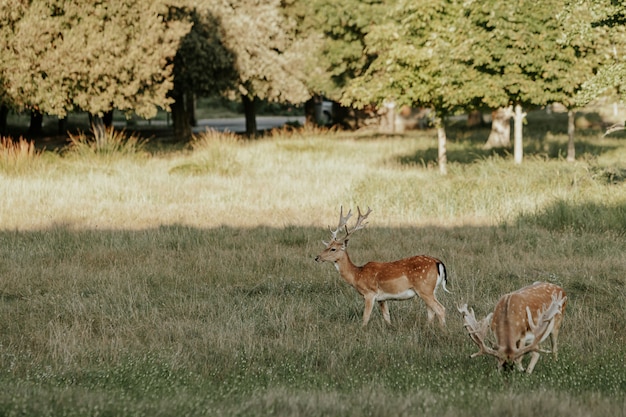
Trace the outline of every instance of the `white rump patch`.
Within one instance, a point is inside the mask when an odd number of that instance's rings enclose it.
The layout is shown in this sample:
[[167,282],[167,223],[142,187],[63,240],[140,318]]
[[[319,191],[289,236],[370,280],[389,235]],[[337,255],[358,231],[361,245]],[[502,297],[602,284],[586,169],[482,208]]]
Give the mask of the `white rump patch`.
[[412,289],[408,289],[404,291],[396,294],[392,294],[383,292],[379,292],[376,297],[376,301],[395,300],[404,300],[412,298],[416,296],[416,292]]
[[434,291],[435,294],[437,287],[441,285],[444,291],[450,293],[450,292],[446,287],[446,277],[445,268],[443,264],[439,264],[437,282]]

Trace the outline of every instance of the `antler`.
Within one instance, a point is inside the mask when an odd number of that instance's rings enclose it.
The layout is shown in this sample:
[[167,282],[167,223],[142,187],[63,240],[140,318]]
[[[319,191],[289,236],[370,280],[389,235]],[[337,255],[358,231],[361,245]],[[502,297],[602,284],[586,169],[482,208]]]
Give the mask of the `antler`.
[[[358,213],[358,218],[356,223],[354,227],[350,230],[348,229],[347,224],[352,215],[351,210],[343,217],[343,208],[341,205],[339,222],[337,227],[334,231],[329,227],[331,234],[331,240],[337,241],[337,235],[341,229],[345,229],[345,235],[342,240],[346,240],[352,233],[365,227],[367,223],[362,223],[372,211],[368,206],[368,211],[363,215],[361,212],[359,207],[357,207]],[[326,242],[322,242],[327,246],[330,244]]]
[[539,351],[538,345],[550,334],[554,326],[554,319],[557,314],[561,314],[562,308],[567,298],[562,295],[564,294],[560,292],[558,293],[552,294],[550,307],[546,308],[544,303],[543,311],[539,310],[538,312],[537,323],[534,323],[531,312],[529,307],[526,307],[528,322],[534,337],[530,345],[523,347],[516,355],[516,357],[520,357],[529,352],[534,351]]
[[484,354],[488,354],[500,358],[500,354],[495,350],[486,345],[484,341],[493,315],[493,313],[491,313],[481,320],[477,322],[473,309],[468,309],[467,303],[462,306],[457,308],[460,313],[463,314],[464,322],[464,326],[468,332],[470,337],[478,346],[480,350],[470,356],[473,358]]
[[368,224],[363,222],[368,216],[371,212],[372,211],[368,206],[368,212],[363,215],[361,212],[359,207],[357,207],[358,213],[358,218],[356,223],[354,227],[350,230],[346,229],[346,235],[343,240],[349,239],[348,238],[352,233],[356,231],[364,228]]
[[[340,209],[340,217],[339,221],[338,226],[333,232],[329,225],[329,229],[331,233],[331,240],[336,240],[337,234],[340,230],[347,226],[347,222],[350,218],[352,215],[350,210],[344,218],[343,213],[343,206],[341,206]],[[328,246],[328,244],[325,245]]]

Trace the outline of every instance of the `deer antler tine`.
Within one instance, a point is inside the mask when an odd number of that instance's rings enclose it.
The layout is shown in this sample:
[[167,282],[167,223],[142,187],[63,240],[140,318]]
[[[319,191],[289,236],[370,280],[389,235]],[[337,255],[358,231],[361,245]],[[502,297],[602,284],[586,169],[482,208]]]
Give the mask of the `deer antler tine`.
[[329,231],[331,232],[332,240],[336,240],[337,236],[337,235],[341,229],[345,226],[347,229],[347,223],[351,216],[352,216],[351,209],[350,209],[346,215],[345,217],[343,214],[343,206],[340,206],[340,216],[338,225],[336,229],[334,231],[329,225]]
[[557,314],[561,314],[562,307],[567,298],[561,293],[557,294],[552,294],[552,302],[547,308],[544,304],[541,309],[537,311],[537,319],[536,324],[532,317],[532,314],[529,307],[526,307],[526,311],[528,319],[529,326],[534,336],[533,342],[518,353],[518,357],[531,351],[539,351],[539,344],[552,330],[554,318]]
[[340,229],[347,224],[348,221],[352,215],[351,210],[351,208],[348,212],[344,218],[343,213],[343,206],[341,206],[340,211],[340,217],[338,227],[338,229]]
[[368,210],[366,214],[364,216],[361,212],[360,208],[358,207],[357,206],[358,214],[358,218],[356,223],[354,227],[350,230],[346,229],[347,235],[346,233],[346,238],[351,234],[356,231],[364,228],[367,224],[362,222],[368,217],[372,210],[371,210],[368,205]]
[[499,357],[499,353],[485,344],[486,333],[487,333],[492,316],[492,312],[480,321],[476,320],[473,308],[468,308],[467,304],[465,304],[457,308],[461,314],[463,314],[464,323],[463,324],[469,335],[471,340],[479,347],[480,351],[471,355],[472,358],[485,354],[497,357]]

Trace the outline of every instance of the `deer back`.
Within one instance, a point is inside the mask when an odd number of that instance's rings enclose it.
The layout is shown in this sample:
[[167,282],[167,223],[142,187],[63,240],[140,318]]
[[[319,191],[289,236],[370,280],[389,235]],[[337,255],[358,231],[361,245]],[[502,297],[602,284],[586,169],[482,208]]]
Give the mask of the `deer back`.
[[[540,311],[550,305],[552,301],[552,295],[559,292],[566,295],[562,287],[549,283],[539,282],[500,297],[494,311],[491,324],[491,328],[496,338],[499,351],[508,358],[512,358],[519,349],[525,345],[526,337],[531,334],[531,328],[528,321],[527,307],[529,308],[533,319],[536,323]],[[564,302],[561,312],[554,320],[554,326],[560,326],[565,306]]]
[[420,255],[389,262],[369,262],[362,266],[359,271],[359,281],[368,281],[369,285],[373,287],[377,286],[385,292],[392,292],[400,288],[412,288],[418,293],[432,293],[435,289],[440,278],[439,267],[445,268],[440,260],[426,255]]

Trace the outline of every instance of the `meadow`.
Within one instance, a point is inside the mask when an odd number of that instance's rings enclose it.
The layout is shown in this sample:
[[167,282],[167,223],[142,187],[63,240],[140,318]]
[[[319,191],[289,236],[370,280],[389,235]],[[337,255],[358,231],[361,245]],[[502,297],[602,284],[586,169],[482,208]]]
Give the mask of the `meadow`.
[[[426,130],[390,136],[368,133],[307,130],[276,132],[258,140],[242,140],[234,135],[207,132],[185,147],[111,133],[110,146],[98,147],[78,135],[65,147],[56,150],[3,144],[0,154],[0,416],[330,416],[626,416],[626,135],[618,133],[605,137],[597,126],[578,130],[576,163],[565,162],[567,143],[563,115],[532,114],[525,129],[525,160],[515,166],[511,154],[481,149],[489,130],[452,126],[448,133],[448,176],[438,174],[436,132]],[[328,226],[337,224],[340,206],[372,208],[368,226],[352,237],[349,250],[353,262],[388,261],[418,254],[437,256],[448,266],[450,293],[437,293],[447,312],[447,328],[428,324],[423,301],[390,302],[392,326],[387,326],[376,309],[366,329],[361,327],[363,299],[341,279],[333,266],[312,261],[329,237]],[[500,295],[539,280],[560,284],[569,296],[559,340],[559,360],[543,354],[531,376],[517,371],[499,372],[492,357],[469,358],[476,349],[465,332],[456,306],[466,302],[482,317],[492,310]]]

